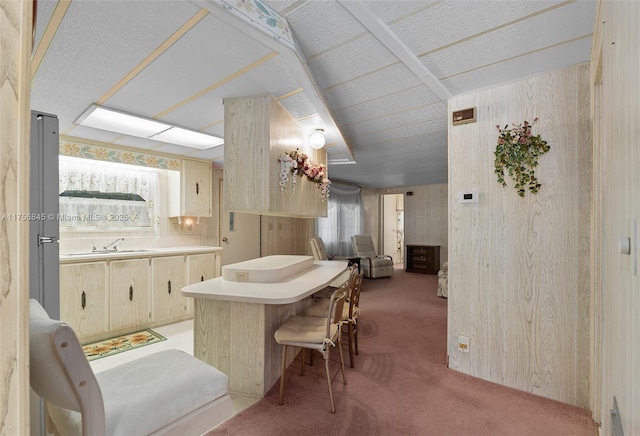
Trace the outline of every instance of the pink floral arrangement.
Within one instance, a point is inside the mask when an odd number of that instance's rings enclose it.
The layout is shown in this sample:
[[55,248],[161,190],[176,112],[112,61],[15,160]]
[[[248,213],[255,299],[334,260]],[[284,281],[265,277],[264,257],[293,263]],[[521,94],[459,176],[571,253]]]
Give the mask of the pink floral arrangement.
[[293,151],[286,152],[278,157],[281,165],[280,178],[279,184],[282,192],[286,192],[287,183],[289,180],[289,174],[291,174],[292,193],[295,192],[297,178],[305,176],[308,180],[316,184],[320,192],[321,198],[324,202],[329,196],[329,191],[330,181],[327,176],[327,167],[323,164],[317,164],[310,160],[308,156],[297,149]]

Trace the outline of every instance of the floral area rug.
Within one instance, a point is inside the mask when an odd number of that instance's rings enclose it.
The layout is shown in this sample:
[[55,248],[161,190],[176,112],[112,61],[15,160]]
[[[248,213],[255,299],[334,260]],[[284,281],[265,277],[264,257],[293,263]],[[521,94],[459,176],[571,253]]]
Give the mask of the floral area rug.
[[138,348],[154,343],[166,340],[166,338],[150,329],[136,332],[88,344],[83,346],[83,350],[88,360],[90,361],[120,353],[126,351]]

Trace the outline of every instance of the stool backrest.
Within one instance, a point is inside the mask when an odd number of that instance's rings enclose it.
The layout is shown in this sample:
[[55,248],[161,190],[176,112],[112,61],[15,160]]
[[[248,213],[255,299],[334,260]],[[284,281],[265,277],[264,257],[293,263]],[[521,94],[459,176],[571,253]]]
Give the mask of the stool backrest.
[[46,401],[59,407],[82,413],[82,429],[84,435],[105,433],[105,418],[103,400],[99,385],[74,331],[66,323],[51,319],[37,300],[30,299],[29,337],[30,341],[30,383],[34,391]]

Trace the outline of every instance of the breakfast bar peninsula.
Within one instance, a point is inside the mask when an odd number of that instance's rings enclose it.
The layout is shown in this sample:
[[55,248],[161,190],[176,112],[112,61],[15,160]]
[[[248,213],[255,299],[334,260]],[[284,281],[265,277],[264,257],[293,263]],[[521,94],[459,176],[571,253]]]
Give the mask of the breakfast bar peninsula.
[[[314,261],[311,256],[276,255],[259,258],[222,267],[222,276],[182,288],[182,294],[195,299],[194,326],[194,355],[228,375],[231,393],[249,397],[262,398],[279,378],[281,369],[282,349],[274,340],[274,333],[289,316],[302,313],[311,303],[310,295],[324,288],[347,270],[347,262],[337,261]],[[291,360],[296,356],[292,353]]]

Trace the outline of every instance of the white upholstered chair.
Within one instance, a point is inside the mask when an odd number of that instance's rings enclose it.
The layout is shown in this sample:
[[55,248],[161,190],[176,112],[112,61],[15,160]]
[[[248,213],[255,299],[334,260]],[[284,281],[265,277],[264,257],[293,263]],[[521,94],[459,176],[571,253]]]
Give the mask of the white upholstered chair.
[[319,237],[314,237],[310,239],[310,244],[313,256],[315,260],[330,260],[329,256],[326,252],[323,240]]
[[353,248],[355,255],[361,258],[361,267],[364,271],[364,276],[369,278],[390,277],[393,275],[394,271],[392,258],[387,255],[377,255],[375,249],[371,235],[354,235],[351,238]]
[[59,435],[168,435],[202,434],[232,415],[233,406],[228,392],[228,377],[213,367],[180,350],[166,350],[129,362],[94,375],[75,333],[66,323],[51,319],[39,303],[32,299],[30,303],[30,377],[32,389],[46,401],[47,431]]
[[[310,244],[314,260],[331,260],[333,256],[329,256],[326,251],[323,240],[319,237],[314,237],[310,239]],[[333,290],[343,285],[347,280],[349,276],[348,270],[347,271],[331,283],[326,289],[329,293],[323,292],[321,290],[320,294],[324,294],[328,297]]]
[[287,348],[291,346],[302,348],[302,360],[301,375],[304,375],[304,361],[305,349],[317,350],[323,355],[325,362],[325,368],[327,379],[331,409],[331,413],[335,413],[335,408],[332,391],[332,379],[329,363],[331,347],[337,346],[340,358],[340,367],[343,377],[343,383],[347,385],[343,354],[341,346],[341,321],[343,309],[348,290],[347,284],[335,290],[330,299],[326,314],[324,318],[297,315],[291,316],[282,324],[274,334],[275,339],[277,343],[283,345],[282,367],[280,383],[280,397],[279,404],[282,405],[284,401],[284,391]]

